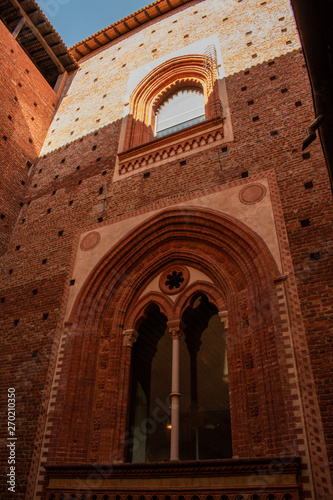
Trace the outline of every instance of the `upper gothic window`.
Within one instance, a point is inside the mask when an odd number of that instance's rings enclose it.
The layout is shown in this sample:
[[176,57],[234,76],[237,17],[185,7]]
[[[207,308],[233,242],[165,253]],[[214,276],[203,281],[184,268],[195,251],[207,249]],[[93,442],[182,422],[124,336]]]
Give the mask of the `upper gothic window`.
[[[197,123],[221,118],[221,112],[217,115],[215,111],[214,102],[219,100],[219,94],[215,64],[206,56],[198,54],[192,54],[171,59],[163,63],[148,73],[133,90],[129,100],[129,105],[124,136],[123,151],[138,147],[148,143],[154,139],[191,126]],[[219,129],[222,123],[218,123]]]
[[[114,180],[137,170],[149,168],[155,164],[168,161],[169,158],[174,160],[184,154],[188,154],[195,148],[201,148],[210,147],[232,139],[230,124],[230,116],[223,117],[223,111],[221,98],[225,93],[225,85],[218,77],[217,60],[209,55],[197,54],[189,54],[168,60],[151,70],[132,90],[125,110],[120,137],[117,162],[114,175]],[[142,76],[143,71],[150,67],[142,67],[136,77]],[[229,138],[224,135],[224,122],[229,133]],[[137,78],[133,78],[132,86]]]
[[183,88],[172,94],[159,106],[156,112],[155,125],[155,136],[158,138],[186,128],[201,122],[205,120],[205,108],[204,95],[202,89],[191,87]]

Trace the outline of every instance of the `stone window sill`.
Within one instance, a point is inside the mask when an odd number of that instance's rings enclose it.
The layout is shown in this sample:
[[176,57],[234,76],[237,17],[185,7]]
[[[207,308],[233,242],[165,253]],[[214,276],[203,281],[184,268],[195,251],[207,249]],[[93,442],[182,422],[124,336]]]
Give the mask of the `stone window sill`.
[[167,163],[171,161],[177,160],[195,152],[203,150],[213,146],[222,144],[224,142],[223,125],[223,118],[213,118],[163,137],[155,139],[147,143],[125,151],[118,154],[118,156],[114,180],[118,180],[138,172],[146,170],[151,167]]

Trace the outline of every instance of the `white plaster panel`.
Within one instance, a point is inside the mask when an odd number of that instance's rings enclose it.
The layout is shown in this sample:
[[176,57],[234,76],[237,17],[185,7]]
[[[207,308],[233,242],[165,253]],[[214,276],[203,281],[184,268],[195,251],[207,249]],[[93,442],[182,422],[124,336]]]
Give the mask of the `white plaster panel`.
[[[181,48],[166,55],[160,58],[153,60],[130,73],[126,95],[125,99],[127,103],[131,94],[135,88],[150,72],[161,64],[169,60],[180,56],[198,54],[203,55],[208,46],[214,45],[216,49],[217,59],[219,74],[219,78],[224,78],[224,72],[220,46],[219,37],[215,34],[197,42]],[[128,113],[130,108],[126,107],[124,109],[124,118]]]

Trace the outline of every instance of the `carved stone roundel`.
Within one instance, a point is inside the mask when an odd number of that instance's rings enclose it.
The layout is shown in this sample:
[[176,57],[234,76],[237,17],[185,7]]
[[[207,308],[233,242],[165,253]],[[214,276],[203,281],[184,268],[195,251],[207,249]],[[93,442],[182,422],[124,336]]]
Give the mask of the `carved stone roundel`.
[[266,189],[264,185],[257,183],[255,184],[251,184],[245,187],[240,191],[239,196],[240,201],[245,204],[253,204],[257,203],[263,199],[266,193]]
[[159,282],[159,286],[161,291],[169,295],[177,294],[183,290],[187,286],[190,276],[188,269],[183,266],[170,266],[166,271],[162,273]]
[[95,231],[93,231],[86,235],[82,240],[80,246],[81,250],[86,251],[87,251],[91,250],[97,246],[100,240],[100,236],[99,232]]

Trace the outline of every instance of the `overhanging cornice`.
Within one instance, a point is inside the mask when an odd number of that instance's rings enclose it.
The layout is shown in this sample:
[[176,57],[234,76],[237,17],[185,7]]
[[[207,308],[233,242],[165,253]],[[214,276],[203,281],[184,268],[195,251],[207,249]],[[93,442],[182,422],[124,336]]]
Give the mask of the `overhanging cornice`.
[[98,32],[73,46],[69,50],[74,59],[78,61],[83,57],[127,33],[136,29],[152,20],[157,18],[184,5],[196,1],[194,0],[158,0],[149,5]]
[[47,81],[54,86],[59,74],[75,70],[78,66],[75,60],[69,52],[66,46],[59,35],[55,30],[42,11],[34,0],[0,0],[0,19],[16,39],[19,44]]

